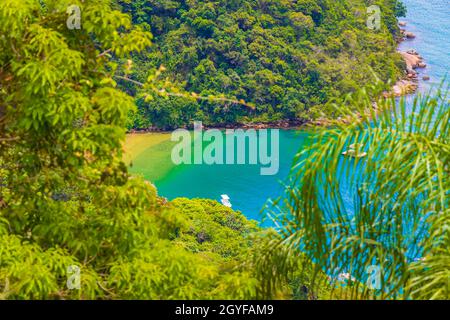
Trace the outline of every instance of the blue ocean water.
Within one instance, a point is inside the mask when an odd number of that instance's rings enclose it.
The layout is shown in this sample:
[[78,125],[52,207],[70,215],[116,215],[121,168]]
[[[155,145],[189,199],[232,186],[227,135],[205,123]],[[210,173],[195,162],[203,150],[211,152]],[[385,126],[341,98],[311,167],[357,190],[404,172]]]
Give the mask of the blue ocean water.
[[400,44],[399,49],[405,51],[412,48],[417,50],[424,58],[428,68],[418,71],[422,75],[429,75],[432,79],[428,82],[421,81],[420,86],[420,91],[425,92],[432,86],[439,86],[450,69],[450,0],[402,0],[407,7],[408,11],[406,18],[399,18],[407,23],[406,29],[416,34],[416,39],[404,41]]
[[309,134],[305,131],[280,130],[279,157],[279,172],[275,175],[260,175],[260,165],[181,165],[176,167],[161,180],[155,182],[158,189],[159,194],[170,199],[178,197],[220,199],[221,195],[226,194],[230,196],[233,208],[242,212],[249,218],[257,220],[261,219],[260,211],[268,199],[280,196],[283,189],[283,182],[288,177],[295,155],[307,142]]
[[[183,165],[175,168],[159,181],[155,181],[159,194],[170,199],[179,197],[220,199],[221,194],[229,194],[234,209],[242,211],[248,218],[260,220],[262,216],[260,212],[269,198],[274,199],[280,196],[283,189],[283,182],[287,179],[296,153],[306,145],[308,140],[308,131],[280,131],[280,169],[277,175],[271,176],[261,176],[259,171],[260,167],[248,165]],[[407,40],[400,45],[399,50],[405,51],[411,48],[415,49],[423,56],[428,67],[419,71],[421,76],[428,75],[432,78],[429,82],[421,81],[419,92],[426,92],[433,86],[438,86],[448,73],[450,60],[450,4],[449,0],[403,0],[408,9],[407,17],[399,20],[407,22],[407,30],[415,33],[417,37],[413,40]],[[349,194],[349,203],[352,203]]]

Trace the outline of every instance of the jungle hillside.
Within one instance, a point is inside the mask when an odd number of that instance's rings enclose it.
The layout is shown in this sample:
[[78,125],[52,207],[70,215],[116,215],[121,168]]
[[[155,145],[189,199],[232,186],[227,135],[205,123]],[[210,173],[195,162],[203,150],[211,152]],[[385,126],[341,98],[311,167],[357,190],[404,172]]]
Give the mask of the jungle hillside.
[[[162,96],[149,101],[139,94],[140,87],[131,82],[119,81],[129,93],[135,95],[140,111],[133,115],[129,127],[137,129],[155,128],[170,129],[186,125],[194,120],[201,121],[207,125],[229,125],[260,122],[265,123],[288,122],[300,124],[322,116],[334,118],[335,112],[326,104],[331,100],[338,99],[362,86],[372,83],[378,78],[385,83],[397,80],[404,68],[404,62],[396,51],[400,31],[396,17],[405,15],[405,7],[398,0],[386,0],[374,2],[361,0],[300,0],[296,1],[274,0],[171,1],[137,0],[133,1],[119,1],[123,10],[131,15],[134,24],[153,34],[154,45],[133,58],[134,64],[129,78],[144,83],[149,77],[158,77],[163,81],[169,80],[180,90],[206,97],[223,96],[248,103],[225,103],[211,99],[190,101],[178,96]],[[367,26],[367,7],[373,4],[380,6],[382,16],[380,30],[370,30]],[[159,72],[161,65],[165,71]]]

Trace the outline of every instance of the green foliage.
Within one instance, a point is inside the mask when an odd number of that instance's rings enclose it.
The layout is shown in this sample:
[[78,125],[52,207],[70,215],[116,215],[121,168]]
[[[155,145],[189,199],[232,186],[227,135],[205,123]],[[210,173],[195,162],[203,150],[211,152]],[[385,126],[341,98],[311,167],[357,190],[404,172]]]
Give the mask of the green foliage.
[[398,17],[406,17],[407,12],[407,8],[406,7],[401,1],[397,0],[395,0],[394,8],[395,16]]
[[[255,116],[261,119],[306,118],[331,98],[364,82],[363,68],[369,63],[384,81],[397,74],[396,63],[389,60],[387,70],[376,63],[384,54],[392,55],[393,41],[384,28],[382,35],[361,33],[356,27],[363,24],[359,3],[317,1],[260,1],[257,5],[246,1],[134,1],[131,7],[137,28],[127,14],[113,9],[113,0],[3,0],[0,9],[0,236],[0,299],[185,299],[330,298],[336,287],[323,271],[353,266],[349,272],[356,275],[375,258],[387,273],[382,292],[371,293],[363,286],[354,288],[352,284],[339,290],[353,297],[392,297],[399,292],[409,298],[448,298],[449,230],[448,223],[449,111],[438,104],[446,99],[426,99],[420,112],[406,118],[404,108],[393,113],[380,101],[381,114],[368,118],[363,108],[350,126],[340,126],[317,135],[317,144],[307,151],[309,161],[299,160],[297,179],[288,194],[286,222],[280,234],[271,229],[263,231],[239,214],[213,201],[180,199],[170,202],[160,198],[152,185],[129,175],[121,159],[123,139],[132,114],[133,125],[146,126],[161,117],[160,126],[175,126],[189,121],[194,115],[211,122],[231,122]],[[355,179],[358,192],[355,217],[347,216],[339,190],[340,180],[332,178],[339,172],[349,173],[360,162],[349,159],[337,161],[342,150],[349,142],[360,142],[370,150],[362,177]],[[191,101],[185,103],[182,94],[170,98],[160,94],[172,80],[202,94],[201,109]],[[224,90],[240,99],[250,97],[259,107],[250,116],[235,104],[215,105],[213,97]],[[143,90],[151,89],[136,111],[131,95],[141,90],[121,83],[126,92],[117,88],[116,78],[125,81],[132,71],[142,82]],[[159,37],[157,50],[150,49],[138,64],[158,71],[149,76],[139,68],[132,68],[131,55],[137,56],[151,44],[150,30]],[[75,2],[82,11],[82,30],[68,30],[66,8]],[[69,265],[81,267],[81,290],[72,290],[67,285]],[[413,262],[407,244],[413,241],[425,260]],[[170,80],[160,83],[156,81],[162,61],[169,69]],[[364,96],[349,106],[371,109],[371,99]],[[318,186],[325,186],[330,203],[324,200]],[[336,115],[349,110],[329,107]],[[427,238],[420,232],[426,224]]]
[[[133,24],[127,15],[113,9],[112,1],[4,0],[0,8],[0,196],[0,297],[11,299],[151,299],[260,298],[259,281],[243,257],[252,253],[251,244],[245,237],[256,228],[241,215],[211,202],[178,200],[172,205],[159,198],[154,187],[140,179],[131,177],[122,161],[122,146],[129,114],[136,114],[132,97],[117,88],[114,77],[128,74],[132,62],[127,60],[131,53],[140,51],[150,45],[151,35]],[[66,26],[67,6],[75,3],[80,6],[82,14],[81,29],[69,30]],[[70,275],[67,268],[73,265],[81,268],[81,290],[71,289],[65,284]],[[201,232],[209,234],[201,244]],[[168,7],[177,4],[167,0]]]
[[172,202],[173,206],[179,209],[182,214],[191,220],[192,224],[185,230],[179,231],[176,241],[185,246],[192,252],[211,252],[227,260],[245,259],[245,250],[249,248],[251,243],[246,237],[257,230],[256,224],[247,221],[243,215],[232,210],[212,200],[197,200],[193,201],[186,199],[177,199]]
[[130,2],[119,1],[126,12],[131,12],[134,22],[140,25],[150,26],[155,38],[155,46],[138,57],[131,76],[143,83],[148,75],[163,64],[168,70],[163,74],[184,90],[205,96],[222,94],[252,103],[256,106],[255,110],[228,103],[205,101],[195,105],[177,98],[157,98],[150,102],[139,100],[138,106],[154,126],[167,129],[182,126],[194,120],[201,120],[207,124],[226,124],[264,120],[268,122],[282,119],[303,122],[324,114],[329,116],[332,111],[325,105],[329,100],[354,91],[360,86],[374,81],[371,70],[384,82],[396,80],[400,73],[395,39],[399,31],[395,14],[399,12],[400,2],[389,0],[377,2],[383,12],[382,27],[380,31],[371,31],[366,27],[368,1],[303,0],[299,1],[250,1],[246,0],[228,1],[154,1],[139,0]]
[[[373,97],[362,90],[357,94],[348,97],[344,104],[333,106],[348,123],[336,122],[334,128],[317,130],[311,145],[299,154],[292,172],[292,182],[286,190],[286,194],[274,209],[280,218],[281,236],[277,243],[303,252],[320,267],[314,272],[326,271],[334,282],[342,274],[349,274],[345,289],[350,299],[390,299],[394,298],[411,299],[449,299],[450,215],[450,181],[449,177],[450,157],[450,107],[446,91],[438,91],[434,97],[417,97],[410,111],[404,101],[397,103],[394,98],[377,100],[378,114],[373,108]],[[372,265],[380,268],[380,287],[365,286],[369,278],[368,269]],[[288,253],[275,264],[291,269],[284,261],[289,261],[292,255]],[[321,287],[325,281],[317,276],[311,287]],[[342,152],[352,150],[353,157],[344,157]],[[359,111],[356,115],[350,111],[355,108]]]

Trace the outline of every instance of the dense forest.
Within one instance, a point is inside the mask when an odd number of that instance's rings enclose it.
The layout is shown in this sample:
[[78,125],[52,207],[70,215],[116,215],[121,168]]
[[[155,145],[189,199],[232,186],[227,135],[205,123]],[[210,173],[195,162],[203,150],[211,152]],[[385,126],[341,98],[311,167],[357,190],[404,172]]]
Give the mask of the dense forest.
[[[135,64],[130,78],[143,82],[162,65],[167,69],[162,75],[183,90],[205,96],[223,95],[250,103],[254,108],[237,104],[212,101],[190,101],[180,97],[160,97],[147,101],[137,96],[139,111],[133,118],[133,128],[146,128],[151,126],[168,129],[185,125],[194,120],[202,120],[205,124],[216,125],[256,122],[273,122],[285,120],[301,123],[324,115],[332,117],[333,113],[325,104],[332,99],[338,98],[376,80],[374,74],[384,82],[395,81],[400,74],[403,62],[396,52],[396,40],[399,30],[395,17],[406,14],[403,5],[396,0],[387,0],[374,2],[361,0],[300,0],[296,1],[274,0],[170,1],[137,0],[133,1],[120,1],[125,11],[131,14],[135,23],[153,34],[154,46],[135,57]],[[366,22],[368,18],[367,7],[373,4],[380,5],[382,16],[380,30],[369,30]],[[137,89],[132,83],[121,83],[132,93]]]

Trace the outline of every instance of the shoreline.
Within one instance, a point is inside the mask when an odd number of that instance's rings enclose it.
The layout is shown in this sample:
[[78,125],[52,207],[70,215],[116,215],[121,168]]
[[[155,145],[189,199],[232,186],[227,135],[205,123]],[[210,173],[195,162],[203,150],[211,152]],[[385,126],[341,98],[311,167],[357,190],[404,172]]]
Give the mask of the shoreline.
[[[308,127],[311,127],[312,121],[294,121],[285,120],[281,121],[262,123],[244,123],[238,124],[216,125],[210,126],[204,125],[203,128],[206,129],[216,129],[224,131],[230,129],[234,130],[241,129],[254,129],[258,130],[263,129],[274,129],[287,130],[304,129]],[[125,134],[133,134],[163,133],[170,133],[175,129],[171,129],[150,128],[146,129],[136,130],[131,130]],[[193,126],[184,126],[176,129],[186,129],[191,130]]]
[[[402,97],[416,93],[419,87],[419,76],[416,69],[423,69],[427,67],[423,57],[414,49],[410,49],[405,51],[396,50],[402,57],[407,67],[403,70],[404,76],[399,78],[391,88],[391,92],[384,92],[383,95],[385,98],[396,97]],[[220,130],[235,129],[270,129],[293,130],[301,130],[316,127],[325,127],[337,122],[347,123],[347,119],[341,119],[320,118],[313,120],[283,120],[267,122],[243,123],[229,124],[223,125],[219,124],[212,126],[205,126],[205,129],[216,129]],[[401,37],[397,40],[398,45],[402,42],[415,39],[416,35],[406,30],[407,23],[403,21],[397,21],[400,28],[400,33]],[[150,128],[137,130],[135,129],[131,130],[125,134],[165,133],[171,132],[174,130],[151,127]],[[423,74],[422,79],[425,81],[430,80],[429,76]],[[188,129],[191,127],[187,125],[183,127]],[[376,110],[376,104],[372,107]]]
[[[406,65],[405,73],[404,77],[400,78],[395,84],[392,89],[392,92],[388,93],[387,96],[393,95],[397,97],[413,94],[418,90],[419,84],[419,75],[416,69],[425,69],[428,65],[424,62],[424,58],[414,49],[410,49],[406,51],[397,51],[402,57]],[[412,40],[416,38],[416,35],[406,29],[407,23],[403,21],[399,21],[398,24],[400,28],[400,33],[402,37],[399,39],[398,44],[403,43],[401,42]],[[422,79],[426,81],[430,80],[430,77],[426,75],[422,75]]]

